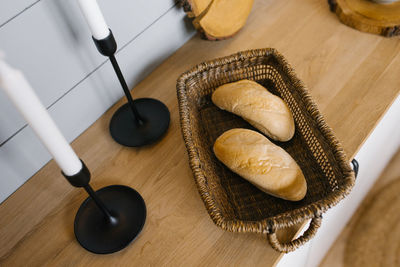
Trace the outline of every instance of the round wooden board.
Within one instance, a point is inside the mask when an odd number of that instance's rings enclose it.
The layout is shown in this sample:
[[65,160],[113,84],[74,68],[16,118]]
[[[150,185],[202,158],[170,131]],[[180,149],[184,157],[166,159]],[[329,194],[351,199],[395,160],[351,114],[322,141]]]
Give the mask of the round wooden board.
[[342,23],[361,31],[382,35],[387,37],[400,36],[400,1],[389,4],[380,4],[367,0],[328,0],[331,10],[336,13]]
[[361,214],[357,221],[356,225],[352,228],[345,248],[344,261],[344,267],[350,267],[379,266],[399,266],[400,260],[400,246],[399,242],[400,236],[400,212],[400,197],[399,193],[400,187],[400,179],[396,179],[377,192],[371,200],[365,205]]

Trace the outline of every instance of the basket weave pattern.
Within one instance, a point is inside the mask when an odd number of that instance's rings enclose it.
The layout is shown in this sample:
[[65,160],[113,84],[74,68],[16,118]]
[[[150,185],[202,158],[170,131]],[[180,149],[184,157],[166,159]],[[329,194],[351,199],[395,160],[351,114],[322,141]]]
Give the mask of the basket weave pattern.
[[[242,52],[226,57],[202,63],[185,73],[178,79],[177,88],[182,132],[187,149],[190,163],[198,189],[208,212],[215,224],[226,230],[237,232],[251,232],[267,234],[272,247],[281,252],[293,251],[311,238],[320,225],[322,213],[340,201],[353,187],[355,178],[341,146],[324,120],[301,81],[296,77],[293,70],[281,55],[275,49],[260,49]],[[286,150],[296,161],[302,170],[307,181],[308,189],[306,197],[302,201],[292,202],[276,198],[264,193],[223,165],[213,154],[212,147],[217,137],[227,130],[234,128],[246,128],[257,130],[238,116],[221,110],[211,102],[211,94],[221,84],[247,79],[256,81],[281,98],[287,103],[294,117],[296,128],[295,136],[289,142],[273,142]],[[285,244],[280,243],[275,234],[276,230],[297,224],[307,219],[313,219],[307,231],[297,239]]]

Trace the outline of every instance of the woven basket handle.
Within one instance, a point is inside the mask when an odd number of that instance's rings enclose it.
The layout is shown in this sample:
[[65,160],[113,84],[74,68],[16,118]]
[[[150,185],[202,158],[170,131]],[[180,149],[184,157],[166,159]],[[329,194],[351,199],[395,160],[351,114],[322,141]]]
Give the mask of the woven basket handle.
[[312,238],[316,233],[321,224],[322,218],[322,216],[315,216],[311,221],[309,227],[303,234],[303,235],[287,243],[281,243],[278,239],[276,235],[276,229],[272,230],[271,232],[267,234],[268,240],[272,247],[277,251],[287,253],[295,250],[304,244]]
[[357,178],[359,169],[359,165],[358,161],[354,158],[351,162],[353,170],[355,174],[355,178]]

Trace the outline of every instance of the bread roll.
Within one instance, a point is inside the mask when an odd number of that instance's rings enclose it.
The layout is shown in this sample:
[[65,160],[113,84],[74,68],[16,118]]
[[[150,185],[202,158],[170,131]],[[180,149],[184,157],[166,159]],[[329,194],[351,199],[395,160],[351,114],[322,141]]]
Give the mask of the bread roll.
[[231,112],[243,118],[256,128],[266,135],[277,141],[288,141],[294,136],[295,128],[293,117],[286,103],[279,97],[271,93],[265,88],[254,81],[246,80],[240,80],[240,81],[223,85],[217,88],[212,95],[212,102],[220,108]]
[[285,151],[271,142],[266,137],[259,133],[248,129],[232,129],[227,131],[217,138],[213,148],[216,157],[230,169],[234,172],[246,179],[261,190],[269,194],[286,200],[297,201],[303,199],[306,194],[307,186],[305,178],[300,168],[291,156]]

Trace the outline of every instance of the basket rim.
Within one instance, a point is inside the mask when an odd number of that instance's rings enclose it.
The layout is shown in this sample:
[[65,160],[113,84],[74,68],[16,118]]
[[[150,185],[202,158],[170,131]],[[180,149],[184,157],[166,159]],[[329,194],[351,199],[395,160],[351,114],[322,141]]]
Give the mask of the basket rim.
[[[278,229],[292,226],[311,218],[320,216],[327,210],[338,203],[341,200],[350,192],[355,182],[355,176],[342,146],[334,135],[332,130],[326,123],[323,117],[305,86],[301,80],[297,78],[293,69],[282,55],[275,48],[263,48],[243,51],[227,56],[203,62],[195,66],[182,74],[177,81],[177,91],[181,128],[182,133],[188,153],[190,166],[192,170],[198,190],[209,214],[216,225],[226,230],[234,232],[245,232],[268,233],[274,229]],[[189,118],[189,113],[190,109],[188,105],[186,90],[186,81],[199,73],[218,67],[235,62],[251,58],[269,57],[272,56],[282,65],[284,71],[298,88],[311,116],[316,122],[318,128],[331,147],[335,160],[337,161],[343,175],[343,185],[336,190],[332,191],[327,197],[293,210],[257,221],[231,220],[227,220],[223,217],[221,211],[215,206],[215,201],[209,193],[209,189],[205,181],[207,180],[200,167],[200,160],[197,152],[195,148],[191,132],[191,122]]]

